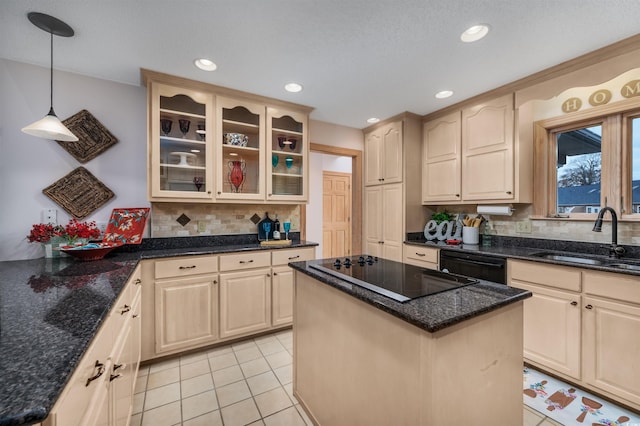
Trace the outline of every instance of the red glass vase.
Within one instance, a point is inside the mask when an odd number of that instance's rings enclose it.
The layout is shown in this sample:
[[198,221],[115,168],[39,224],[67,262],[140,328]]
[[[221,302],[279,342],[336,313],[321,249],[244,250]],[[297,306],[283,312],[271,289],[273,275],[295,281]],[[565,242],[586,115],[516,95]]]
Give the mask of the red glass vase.
[[242,187],[246,174],[245,170],[246,168],[246,164],[244,160],[232,160],[234,161],[229,161],[228,166],[230,170],[228,177],[232,188],[232,192],[238,193],[241,192]]

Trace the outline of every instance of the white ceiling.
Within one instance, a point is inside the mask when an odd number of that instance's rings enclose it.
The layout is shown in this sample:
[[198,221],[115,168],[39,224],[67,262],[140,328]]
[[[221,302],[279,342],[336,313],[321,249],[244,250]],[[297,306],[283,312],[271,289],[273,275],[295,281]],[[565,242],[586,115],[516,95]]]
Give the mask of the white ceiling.
[[[49,35],[28,22],[26,15],[30,10],[50,14],[68,23],[77,32],[73,38],[56,37],[54,41],[54,68],[135,85],[140,85],[140,67],[316,107],[312,119],[359,128],[367,127],[366,119],[373,116],[383,119],[404,111],[425,114],[636,34],[639,30],[640,0],[181,0],[0,0],[0,57],[49,67]],[[477,22],[491,25],[490,35],[477,43],[465,44],[459,40],[460,32]],[[193,59],[206,56],[218,64],[218,70],[210,73],[195,69]],[[304,90],[296,95],[285,92],[282,86],[291,80],[303,84]],[[454,90],[454,96],[446,100],[436,100],[433,95],[443,89]]]

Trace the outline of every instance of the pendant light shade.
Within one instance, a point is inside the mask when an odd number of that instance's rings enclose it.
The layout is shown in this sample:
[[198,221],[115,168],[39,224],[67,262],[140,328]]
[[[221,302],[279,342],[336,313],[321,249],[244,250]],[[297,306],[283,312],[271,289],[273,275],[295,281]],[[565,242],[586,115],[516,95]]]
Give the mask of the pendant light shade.
[[28,18],[34,25],[50,34],[50,109],[47,115],[43,118],[21,129],[24,133],[42,138],[70,142],[79,140],[68,128],[66,128],[56,115],[53,108],[53,35],[65,37],[70,37],[74,35],[73,29],[63,22],[51,16],[45,14],[34,12],[28,13]]

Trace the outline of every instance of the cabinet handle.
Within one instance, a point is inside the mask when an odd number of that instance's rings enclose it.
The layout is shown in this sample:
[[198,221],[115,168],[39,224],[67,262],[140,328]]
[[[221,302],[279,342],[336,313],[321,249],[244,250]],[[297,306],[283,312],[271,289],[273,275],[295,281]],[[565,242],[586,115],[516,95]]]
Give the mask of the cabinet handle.
[[218,191],[217,194],[220,195],[221,195],[221,191]]
[[593,307],[591,304],[587,304],[585,307],[585,308],[590,310],[594,308]]
[[131,310],[131,307],[125,304],[121,310],[120,312],[122,316],[123,315]]
[[267,277],[271,277],[271,274],[267,273],[266,275]]
[[196,268],[196,265],[193,265],[189,266],[180,266],[179,269],[181,270],[185,270],[192,269]]
[[140,314],[132,314],[132,318],[137,318],[139,315]]
[[268,194],[269,197],[272,197],[273,194]]
[[121,377],[120,373],[115,375],[111,374],[109,380],[110,382],[116,379],[117,378]]
[[458,198],[460,197],[460,194],[455,194],[455,197]]
[[253,259],[246,261],[242,260],[238,262],[241,264],[253,263]]
[[213,284],[218,284],[218,282],[219,281],[215,280],[214,279]]
[[114,364],[113,371],[115,371],[120,368],[124,366],[124,364]]
[[512,191],[506,191],[506,194],[511,195],[512,193]]
[[278,274],[275,272],[273,272],[273,276],[277,276]]
[[573,300],[570,304],[573,306],[577,306],[578,304],[578,302],[574,301]]
[[104,372],[105,371],[104,364],[100,363],[98,359],[93,367],[98,369],[97,373],[93,376],[89,377],[86,382],[85,386],[89,386],[90,383],[100,377]]
[[415,254],[418,256],[423,257],[427,255],[424,253],[420,253],[416,252]]
[[289,260],[295,259],[300,257],[300,255],[298,255],[294,256],[288,257],[288,261]]
[[207,194],[211,194],[211,191],[207,191]]
[[135,285],[140,285],[142,281],[141,280],[140,278],[137,278],[134,282]]

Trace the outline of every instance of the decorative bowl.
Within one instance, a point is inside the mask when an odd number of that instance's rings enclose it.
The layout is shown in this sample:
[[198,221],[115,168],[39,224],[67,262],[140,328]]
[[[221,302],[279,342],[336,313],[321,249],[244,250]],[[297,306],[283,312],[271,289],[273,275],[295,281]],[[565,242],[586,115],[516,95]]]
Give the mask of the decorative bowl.
[[85,261],[98,260],[103,258],[107,254],[114,249],[121,246],[123,244],[108,242],[100,242],[98,243],[91,243],[81,246],[72,247],[70,246],[64,246],[60,248],[61,251],[80,260]]
[[223,138],[223,142],[226,144],[235,146],[246,147],[250,138],[246,135],[241,133],[224,133]]

